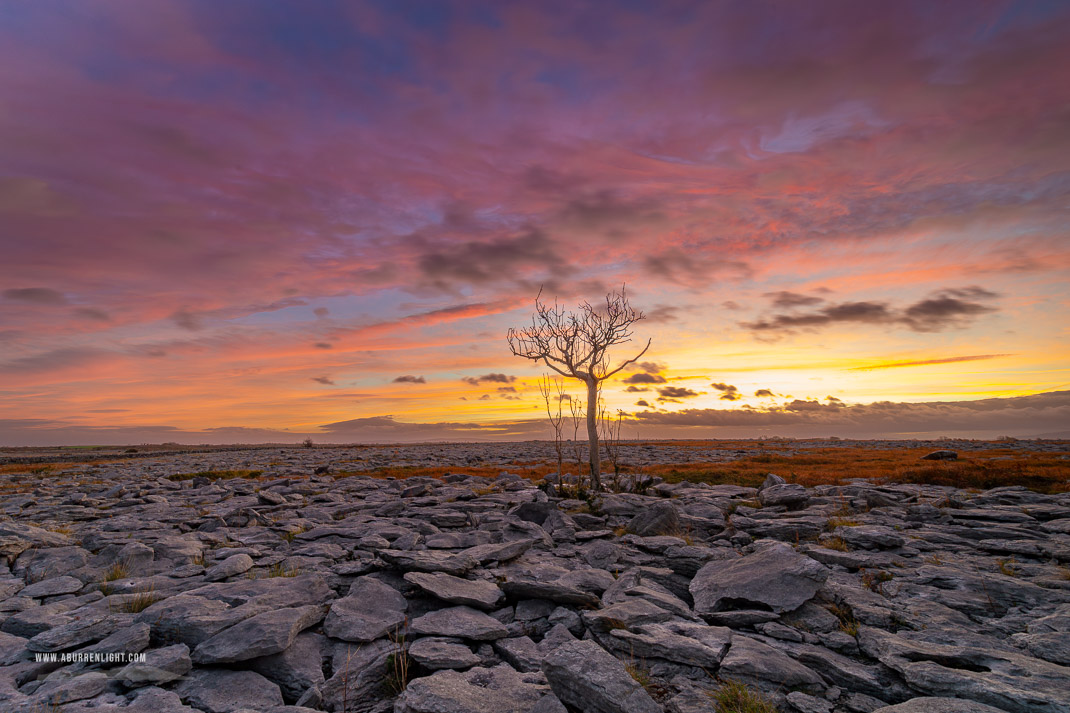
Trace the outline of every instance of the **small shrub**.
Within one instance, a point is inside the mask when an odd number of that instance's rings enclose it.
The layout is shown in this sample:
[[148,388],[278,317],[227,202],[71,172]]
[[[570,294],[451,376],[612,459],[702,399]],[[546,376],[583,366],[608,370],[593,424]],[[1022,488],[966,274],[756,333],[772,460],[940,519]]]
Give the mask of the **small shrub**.
[[830,517],[827,521],[825,527],[826,532],[834,530],[838,527],[855,527],[863,524],[859,521],[854,519],[843,517]]
[[306,448],[310,449],[314,447],[314,443],[312,439],[310,437],[302,441],[302,445]]

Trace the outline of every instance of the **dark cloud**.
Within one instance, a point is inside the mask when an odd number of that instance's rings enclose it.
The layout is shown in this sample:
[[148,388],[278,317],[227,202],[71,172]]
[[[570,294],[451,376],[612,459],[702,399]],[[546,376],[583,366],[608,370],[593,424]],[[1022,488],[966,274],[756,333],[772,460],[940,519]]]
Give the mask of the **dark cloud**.
[[80,319],[84,319],[103,322],[111,321],[110,315],[106,312],[102,310],[94,308],[78,308],[73,310],[73,314]]
[[666,383],[667,379],[659,374],[654,374],[643,372],[639,372],[631,375],[622,380],[624,384],[653,384]]
[[651,389],[647,388],[642,388],[634,385],[630,385],[625,390],[626,392],[635,393],[647,392]]
[[700,393],[684,387],[676,387],[670,386],[657,389],[659,396],[659,400],[665,400],[697,397]]
[[642,362],[638,362],[633,365],[635,370],[639,370],[649,374],[657,374],[664,371],[668,368],[666,364],[652,361],[644,361]]
[[954,327],[965,327],[972,319],[980,315],[997,311],[997,309],[971,300],[995,298],[999,295],[978,287],[942,290],[905,308],[897,309],[885,303],[864,301],[834,304],[812,312],[795,312],[781,313],[752,322],[741,323],[742,327],[758,333],[789,333],[799,328],[814,329],[835,324],[900,324],[918,332],[932,332]]
[[426,380],[423,376],[407,375],[399,376],[393,379],[393,383],[425,384]]
[[326,318],[329,314],[329,309],[325,307],[318,307],[313,310],[316,317],[321,318]]
[[503,386],[496,389],[498,392],[507,393],[516,393],[517,389],[512,386]]
[[67,303],[67,300],[63,293],[53,289],[41,287],[32,287],[30,288],[18,288],[4,289],[3,294],[4,298],[9,300],[44,305],[62,305]]
[[465,377],[460,380],[472,386],[477,386],[483,383],[501,383],[506,384],[515,382],[516,376],[507,375],[502,373],[491,373],[475,377]]
[[333,344],[326,342],[316,342],[313,346],[318,349],[324,349],[324,350],[333,348]]
[[678,314],[681,310],[679,306],[658,304],[653,308],[645,312],[645,317],[650,321],[656,323],[665,323],[679,320]]
[[729,401],[736,401],[743,398],[736,386],[723,383],[712,383],[711,387],[722,393],[719,399]]
[[113,352],[91,347],[71,347],[20,357],[0,364],[0,373],[12,373],[16,374],[31,373],[42,373],[74,367],[84,367],[107,360],[116,356]]
[[728,310],[737,311],[744,308],[740,304],[732,300],[727,300],[729,301],[722,302],[722,307]]
[[665,216],[658,202],[652,197],[629,199],[623,198],[612,190],[602,190],[573,198],[565,203],[556,219],[559,224],[588,233],[599,232],[609,236],[625,237],[631,234],[637,228],[664,222]]
[[640,399],[642,400],[637,401],[635,405],[640,406],[647,408],[652,408],[650,403],[645,400]]
[[202,316],[189,311],[184,308],[171,315],[172,321],[181,328],[192,331],[197,331],[204,328],[203,320]]
[[980,299],[993,299],[999,295],[977,287],[961,289],[951,289],[942,291],[931,297],[915,303],[904,310],[902,320],[916,332],[935,332],[950,327],[962,326],[968,322],[971,317],[997,311],[997,309],[971,300]]
[[764,296],[772,299],[773,306],[779,308],[790,308],[816,305],[825,301],[821,298],[804,295],[787,291],[779,291],[764,294]]
[[657,255],[649,255],[642,259],[645,268],[654,275],[670,281],[678,282],[694,288],[706,287],[714,276],[727,276],[734,279],[744,279],[753,275],[753,270],[746,262],[735,260],[711,259],[698,254],[684,251],[677,248],[672,248]]
[[333,385],[336,383],[332,379],[326,376],[322,376],[318,377],[313,377],[310,379],[321,384],[328,385]]
[[434,247],[421,240],[413,240],[422,253],[416,262],[422,274],[435,288],[450,289],[456,284],[479,285],[516,279],[527,270],[536,270],[543,274],[562,277],[572,274],[574,268],[559,254],[552,240],[539,230],[533,230],[512,238],[499,238],[487,241],[474,241]]
[[484,394],[479,397],[479,400],[490,400],[491,398],[490,394]]
[[776,395],[772,390],[768,389],[760,389],[755,392],[754,396],[761,398],[771,397],[775,397]]

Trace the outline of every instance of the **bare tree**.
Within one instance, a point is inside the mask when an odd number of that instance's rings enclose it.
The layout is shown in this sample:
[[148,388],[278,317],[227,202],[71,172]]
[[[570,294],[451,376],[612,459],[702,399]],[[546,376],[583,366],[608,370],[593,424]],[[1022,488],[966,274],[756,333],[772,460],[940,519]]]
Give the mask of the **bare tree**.
[[569,407],[573,431],[572,439],[570,441],[577,468],[577,475],[581,472],[582,463],[581,448],[579,444],[578,435],[580,426],[585,420],[585,414],[582,404],[577,399],[569,397]]
[[603,404],[600,404],[599,421],[601,439],[605,446],[606,454],[613,471],[612,489],[620,493],[621,483],[620,473],[621,469],[621,440],[620,436],[623,423],[624,411],[618,408],[615,418]]
[[601,490],[598,422],[598,400],[602,382],[639,358],[649,349],[651,341],[635,356],[610,369],[609,350],[612,346],[630,341],[632,336],[632,325],[646,316],[629,305],[626,291],[623,286],[621,292],[608,292],[604,309],[597,309],[586,301],[580,303],[578,311],[567,311],[556,302],[551,306],[541,301],[541,290],[535,301],[536,308],[531,326],[520,330],[511,328],[506,335],[513,355],[541,362],[561,375],[582,381],[587,387],[587,424],[590,470],[593,489]]
[[[552,377],[545,375],[540,379],[539,386],[545,403],[547,414],[554,432],[554,443],[557,456],[558,466],[557,474],[559,478],[563,475],[562,429],[564,421],[562,402],[566,396],[562,380],[558,377]],[[553,404],[556,400],[556,413],[554,412]]]

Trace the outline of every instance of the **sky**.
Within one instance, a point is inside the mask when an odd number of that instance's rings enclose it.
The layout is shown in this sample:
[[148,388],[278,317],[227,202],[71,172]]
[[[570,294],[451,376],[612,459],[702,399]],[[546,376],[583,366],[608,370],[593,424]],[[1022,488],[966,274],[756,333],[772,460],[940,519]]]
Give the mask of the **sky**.
[[546,438],[549,433],[538,378],[549,370],[511,354],[505,332],[529,324],[537,293],[567,309],[622,288],[645,317],[614,355],[627,360],[652,339],[648,353],[604,385],[605,409],[624,412],[624,436],[646,438],[1032,436],[1070,431],[1070,7],[1066,2],[601,1],[0,0],[0,445],[178,442],[338,442]]

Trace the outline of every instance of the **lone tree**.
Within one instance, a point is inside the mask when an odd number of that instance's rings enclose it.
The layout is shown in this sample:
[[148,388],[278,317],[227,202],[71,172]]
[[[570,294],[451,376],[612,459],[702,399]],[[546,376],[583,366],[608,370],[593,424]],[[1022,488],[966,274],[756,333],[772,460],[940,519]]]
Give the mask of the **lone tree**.
[[523,329],[509,329],[507,339],[513,354],[544,364],[563,376],[580,380],[587,386],[587,424],[590,472],[594,490],[601,490],[599,436],[598,429],[599,395],[602,382],[628,365],[637,361],[649,348],[651,341],[635,356],[610,369],[608,350],[615,345],[631,341],[633,324],[645,318],[644,314],[630,306],[624,286],[620,291],[606,294],[605,309],[597,309],[586,301],[580,303],[578,311],[567,311],[556,302],[551,306],[541,301],[541,290],[535,301],[536,308],[531,326]]

